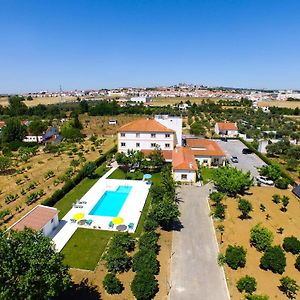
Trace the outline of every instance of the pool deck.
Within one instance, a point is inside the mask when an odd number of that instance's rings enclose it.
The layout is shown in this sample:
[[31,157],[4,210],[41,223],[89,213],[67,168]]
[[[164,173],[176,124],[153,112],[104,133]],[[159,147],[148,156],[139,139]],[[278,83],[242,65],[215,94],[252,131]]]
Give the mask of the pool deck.
[[[65,245],[79,227],[100,230],[109,230],[116,231],[116,224],[113,228],[109,228],[109,223],[115,217],[98,216],[89,214],[101,197],[106,191],[115,191],[120,186],[131,186],[132,188],[118,215],[124,219],[123,224],[127,225],[132,222],[135,226],[129,231],[134,232],[136,228],[146,200],[150,187],[145,181],[137,180],[128,180],[106,179],[116,170],[117,166],[111,169],[92,186],[90,190],[79,200],[85,204],[76,203],[63,218],[60,222],[60,225],[52,235],[56,250],[61,251]],[[84,219],[92,219],[92,225],[80,225],[71,221],[74,215],[79,212],[84,214]],[[82,206],[79,208],[76,206]]]

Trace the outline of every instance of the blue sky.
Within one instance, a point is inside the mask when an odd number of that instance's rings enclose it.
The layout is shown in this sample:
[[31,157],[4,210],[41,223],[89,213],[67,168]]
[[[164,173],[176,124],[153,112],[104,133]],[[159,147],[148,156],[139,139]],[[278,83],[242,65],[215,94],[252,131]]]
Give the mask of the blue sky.
[[108,88],[126,86],[143,86],[166,85],[184,82],[197,84],[265,88],[289,88],[300,89],[300,0],[294,0],[140,0],[64,0],[12,0],[0,2],[0,93],[21,92],[41,90],[59,90],[59,84],[64,89]]

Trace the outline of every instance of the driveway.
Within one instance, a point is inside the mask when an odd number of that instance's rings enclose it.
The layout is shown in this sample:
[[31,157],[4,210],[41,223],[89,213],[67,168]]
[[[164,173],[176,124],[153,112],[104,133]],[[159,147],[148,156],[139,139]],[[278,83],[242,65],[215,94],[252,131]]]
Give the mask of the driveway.
[[180,190],[180,197],[182,201],[180,205],[182,229],[174,232],[173,239],[171,265],[171,281],[170,300],[188,300],[193,299],[202,300],[225,300],[229,299],[223,269],[217,265],[218,248],[213,227],[211,218],[209,216],[209,210],[207,200],[211,186],[207,185],[202,187],[190,186],[182,186]]
[[[229,140],[226,142],[219,140],[217,140],[217,142],[224,151],[231,165],[245,172],[250,171],[253,177],[258,177],[259,173],[257,168],[259,168],[266,164],[255,154],[254,153],[250,154],[243,154],[242,151],[243,148],[247,148],[241,141],[237,140]],[[239,162],[238,163],[234,163],[230,161],[231,156],[235,156],[238,157]]]

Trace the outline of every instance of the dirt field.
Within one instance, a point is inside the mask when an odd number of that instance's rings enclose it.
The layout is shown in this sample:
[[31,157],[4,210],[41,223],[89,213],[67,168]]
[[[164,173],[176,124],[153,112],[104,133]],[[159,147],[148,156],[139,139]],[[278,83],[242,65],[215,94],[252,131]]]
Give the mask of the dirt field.
[[[135,273],[131,271],[120,274],[117,276],[121,281],[125,288],[123,292],[119,295],[110,295],[106,293],[103,287],[102,282],[107,272],[103,261],[100,261],[95,271],[88,271],[76,269],[71,269],[72,278],[76,283],[80,283],[82,279],[87,278],[89,283],[93,285],[97,286],[97,290],[101,293],[101,299],[106,300],[110,299],[121,300],[129,300],[134,298],[131,292],[130,285],[134,277]],[[159,291],[154,299],[158,300],[162,300],[167,299],[169,288],[169,278],[170,266],[169,262],[171,254],[172,238],[172,232],[160,231],[160,235],[159,244],[161,247],[158,257],[160,264],[160,272],[156,279],[159,281]]]
[[[223,238],[224,242],[221,246],[220,252],[224,253],[229,244],[234,244],[241,245],[247,249],[246,264],[245,268],[234,270],[226,266],[225,271],[231,296],[233,300],[243,299],[242,294],[237,290],[236,285],[237,280],[241,277],[247,275],[255,277],[257,281],[257,294],[265,294],[269,296],[270,300],[277,299],[287,299],[278,288],[279,280],[282,276],[289,276],[295,279],[300,286],[300,273],[294,266],[295,261],[297,256],[286,252],[287,264],[285,271],[282,275],[272,273],[271,271],[265,271],[259,268],[260,259],[262,254],[253,247],[251,249],[249,241],[251,228],[258,223],[261,223],[272,231],[274,235],[273,245],[282,245],[283,239],[287,236],[293,235],[300,238],[300,204],[298,199],[293,195],[291,191],[278,189],[270,187],[254,187],[251,189],[252,195],[246,195],[244,198],[248,199],[252,203],[254,211],[250,214],[252,218],[247,220],[243,220],[239,219],[240,212],[237,207],[238,205],[237,200],[232,198],[228,198],[224,201],[227,206],[226,213],[226,218],[224,222],[225,230]],[[276,204],[272,202],[272,195],[276,193],[282,195],[286,195],[290,197],[290,201],[287,212],[280,211],[280,204]],[[284,228],[283,234],[279,234],[275,231],[280,227]],[[262,212],[259,207],[261,203],[265,205],[266,211]],[[270,214],[270,219],[266,220],[266,214]],[[220,222],[215,222],[216,227]],[[220,235],[218,234],[218,240],[220,240]]]
[[[70,156],[67,152],[59,156],[49,153],[45,153],[40,149],[34,157],[30,158],[28,162],[21,164],[18,168],[32,166],[22,174],[14,175],[1,175],[0,179],[0,188],[1,192],[0,197],[0,202],[1,210],[6,209],[10,209],[11,213],[14,215],[12,219],[3,226],[8,226],[12,224],[39,203],[40,203],[52,194],[56,190],[62,187],[64,183],[60,183],[54,187],[54,180],[63,174],[70,165],[70,162],[74,159],[78,159],[78,156],[74,154]],[[114,138],[110,137],[106,137],[102,146],[95,147],[95,151],[91,151],[92,143],[87,140],[82,144],[85,150],[89,148],[89,152],[84,154],[87,161],[93,161],[99,157],[99,150],[105,152],[113,147],[114,143]],[[36,202],[28,206],[24,203],[30,193],[34,192],[43,189],[46,194]],[[5,203],[5,197],[9,194],[16,194],[20,195],[18,199],[8,204]],[[21,195],[21,189],[28,189],[29,184],[34,181],[38,183],[38,184],[35,188],[29,191],[25,195]],[[44,179],[44,173],[51,170],[55,173],[55,177],[47,180]],[[18,212],[16,211],[16,207],[20,205],[22,206],[22,210]],[[19,179],[22,180],[22,184],[17,185],[15,181]],[[26,181],[24,175],[29,177]],[[79,169],[80,165],[76,168]]]
[[181,101],[184,102],[188,101],[188,100],[192,103],[200,104],[202,101],[207,100],[212,102],[216,102],[220,100],[219,98],[208,98],[190,97],[173,97],[175,98],[169,97],[155,97],[157,98],[153,98],[153,100],[152,104],[156,106],[161,106],[172,105],[180,103]]
[[263,106],[270,107],[272,106],[283,107],[295,109],[296,107],[300,108],[300,101],[277,101],[273,100],[275,101],[265,101],[259,102],[259,105],[257,105],[261,107]]
[[[118,128],[123,125],[134,120],[144,118],[144,116],[140,115],[128,115],[106,116],[89,116],[85,114],[86,115],[80,115],[80,120],[83,125],[83,128],[82,133],[87,134],[85,135],[89,136],[93,134],[102,135],[102,134],[109,135],[116,135]],[[117,125],[110,125],[108,124],[109,120],[117,120]]]

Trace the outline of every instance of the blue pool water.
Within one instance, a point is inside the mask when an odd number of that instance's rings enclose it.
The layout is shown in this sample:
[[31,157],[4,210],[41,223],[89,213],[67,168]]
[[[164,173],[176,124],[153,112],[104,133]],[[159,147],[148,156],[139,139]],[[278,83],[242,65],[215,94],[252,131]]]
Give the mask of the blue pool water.
[[132,188],[131,186],[119,186],[116,191],[106,191],[98,201],[89,214],[92,215],[100,216],[117,217],[130,192]]

